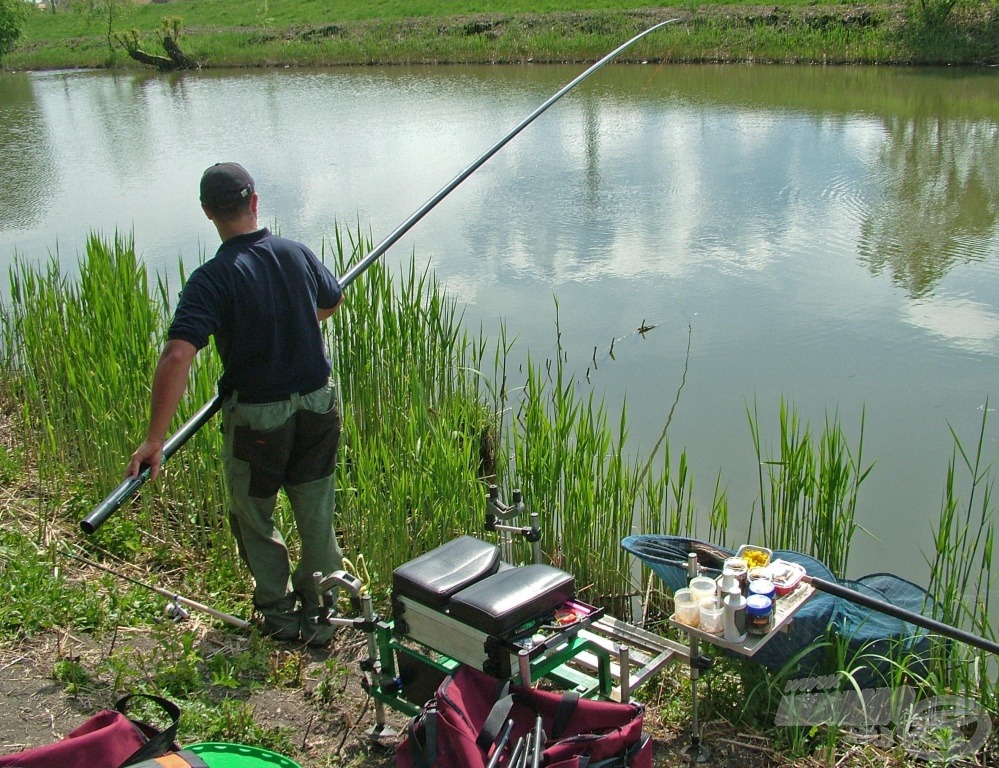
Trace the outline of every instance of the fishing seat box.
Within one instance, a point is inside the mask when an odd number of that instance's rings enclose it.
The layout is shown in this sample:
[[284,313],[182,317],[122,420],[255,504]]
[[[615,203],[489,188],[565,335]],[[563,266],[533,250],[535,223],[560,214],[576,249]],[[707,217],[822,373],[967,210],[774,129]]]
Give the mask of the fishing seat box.
[[530,632],[537,626],[550,623],[556,609],[575,596],[574,576],[553,567],[539,564],[512,566],[500,562],[498,546],[470,536],[461,536],[400,566],[393,571],[392,601],[395,632],[459,661],[497,677],[509,677],[517,662],[510,659],[525,646],[516,642],[520,630]]

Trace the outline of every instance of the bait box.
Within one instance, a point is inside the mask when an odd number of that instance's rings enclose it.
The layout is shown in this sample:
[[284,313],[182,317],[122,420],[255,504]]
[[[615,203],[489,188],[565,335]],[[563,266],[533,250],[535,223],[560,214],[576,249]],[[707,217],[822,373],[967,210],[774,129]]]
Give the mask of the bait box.
[[753,657],[760,648],[783,631],[801,606],[814,594],[815,588],[807,582],[802,582],[789,594],[776,600],[773,605],[773,624],[767,635],[747,635],[742,641],[730,641],[725,639],[723,635],[717,635],[705,632],[699,627],[680,621],[676,614],[669,616],[667,621],[670,626],[686,633],[691,640],[699,639],[729,650],[743,657]]
[[799,564],[779,559],[770,563],[771,576],[777,595],[782,596],[789,594],[795,590],[806,575],[806,570]]
[[[766,558],[765,562],[759,564],[763,566],[769,565],[773,555],[773,551],[765,547],[754,545],[744,544],[737,550],[736,557],[746,559],[748,564],[747,553],[751,552],[756,553],[760,553]],[[749,563],[749,569],[752,571],[753,565]]]

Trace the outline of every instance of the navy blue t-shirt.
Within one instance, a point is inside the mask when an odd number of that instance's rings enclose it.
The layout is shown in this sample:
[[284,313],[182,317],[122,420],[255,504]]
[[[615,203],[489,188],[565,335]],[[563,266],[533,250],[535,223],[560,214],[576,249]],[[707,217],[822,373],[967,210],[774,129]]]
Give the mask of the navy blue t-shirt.
[[334,307],[343,295],[336,278],[305,245],[273,235],[265,229],[231,238],[221,245],[214,257],[193,271],[184,287],[167,338],[185,340],[201,350],[212,336],[225,369],[218,386],[223,397],[235,390],[258,397],[277,398],[319,387],[327,380],[331,367],[315,310]]

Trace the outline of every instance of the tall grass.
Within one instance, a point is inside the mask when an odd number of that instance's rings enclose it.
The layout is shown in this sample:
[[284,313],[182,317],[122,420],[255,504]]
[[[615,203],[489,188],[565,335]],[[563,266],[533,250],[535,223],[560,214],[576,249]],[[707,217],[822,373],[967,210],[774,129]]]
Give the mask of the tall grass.
[[[986,401],[974,450],[969,452],[951,427],[954,449],[947,470],[940,515],[934,537],[934,551],[925,557],[930,570],[929,592],[935,599],[936,618],[947,624],[964,627],[995,642],[996,634],[991,622],[993,578],[994,516],[992,466],[982,464],[989,407]],[[944,685],[967,692],[977,690],[989,706],[995,706],[997,692],[996,663],[986,652],[952,644],[944,646],[933,671]],[[959,488],[962,476],[966,484],[962,495]]]
[[[375,264],[349,288],[347,299],[335,315],[330,347],[344,403],[344,436],[338,482],[338,526],[347,551],[363,552],[372,568],[385,577],[398,564],[457,535],[480,531],[485,509],[484,478],[494,470],[481,458],[495,439],[495,416],[479,396],[482,363],[487,343],[462,331],[456,304],[445,296],[431,274],[417,272],[413,265],[397,284],[383,264]],[[342,248],[334,256],[342,261]]]
[[[696,527],[690,471],[682,454],[674,470],[668,449],[653,473],[628,452],[625,408],[614,422],[597,396],[584,393],[566,370],[564,358],[528,363],[525,382],[512,387],[506,365],[512,348],[503,335],[495,343],[463,330],[460,311],[431,274],[413,267],[396,279],[378,262],[352,284],[329,329],[329,346],[342,396],[344,430],[338,474],[337,527],[347,554],[364,554],[368,568],[385,584],[393,567],[460,534],[483,532],[487,485],[497,483],[507,497],[519,487],[529,508],[540,513],[547,558],[573,572],[583,592],[595,600],[617,601],[631,590],[630,562],[619,541],[634,530],[677,533]],[[151,376],[171,312],[172,287],[161,277],[153,287],[128,238],[105,239],[91,236],[75,282],[61,273],[54,259],[43,273],[17,263],[11,275],[11,308],[4,314],[5,369],[22,393],[22,416],[53,500],[50,519],[78,521],[120,481],[126,460],[145,432]],[[217,462],[219,434],[211,425],[201,430],[167,465],[162,479],[143,488],[139,502],[128,502],[96,535],[96,543],[118,555],[168,561],[211,558],[213,569],[197,569],[202,579],[217,568],[224,579],[237,571],[233,548],[225,529],[225,498]],[[173,429],[214,395],[219,363],[211,350],[201,352]],[[370,246],[358,234],[346,241],[338,231],[326,256],[337,271]],[[293,526],[286,505],[279,506],[278,520],[295,547]]]
[[[4,320],[6,369],[21,394],[22,416],[35,440],[39,474],[51,491],[59,489],[62,514],[83,515],[95,488],[113,489],[122,477],[125,461],[144,434],[148,410],[148,387],[167,319],[166,283],[151,287],[144,267],[137,260],[131,238],[118,234],[110,241],[91,234],[78,265],[79,278],[73,281],[63,274],[55,257],[42,272],[16,261],[10,271],[11,303]],[[171,504],[154,506],[143,499],[136,521],[143,534],[161,540],[186,542],[195,534],[201,546],[208,545],[203,532],[220,528],[219,507],[201,501],[221,499],[216,473],[205,471],[204,462],[186,462],[173,466],[163,483],[171,488]],[[210,358],[203,358],[192,376],[193,383],[183,410],[189,410],[211,385],[216,367]],[[128,536],[130,549],[140,546],[138,538]],[[199,441],[203,451],[210,432]]]
[[755,403],[751,412],[747,409],[758,465],[762,541],[772,548],[788,549],[808,554],[825,563],[840,578],[846,574],[851,541],[858,527],[856,512],[860,487],[874,466],[863,467],[863,446],[864,418],[862,414],[856,450],[851,451],[837,416],[828,417],[817,443],[813,442],[810,426],[802,424],[794,406],[782,400],[779,413],[779,443],[776,456],[764,455],[759,418]]
[[[780,415],[780,445],[774,457],[764,457],[756,408],[749,417],[760,468],[761,515],[767,545],[807,552],[826,562],[837,575],[844,577],[851,539],[858,526],[855,517],[859,488],[872,469],[863,465],[863,416],[855,455],[848,447],[837,419],[828,420],[816,447],[807,424],[803,426],[793,406],[782,404]],[[932,551],[925,557],[931,574],[927,588],[929,603],[922,612],[950,626],[963,628],[994,642],[997,636],[990,620],[994,539],[991,467],[983,464],[988,408],[986,403],[974,450],[968,451],[952,428],[954,451],[947,470],[944,493]],[[859,690],[858,679],[874,677],[878,685],[894,692],[910,690],[921,696],[948,695],[958,691],[994,712],[996,704],[997,665],[989,653],[942,638],[931,638],[928,656],[914,654],[906,639],[850,652],[844,640],[833,632],[818,644],[829,649],[829,669],[839,676],[841,690]],[[746,663],[740,666],[756,713],[772,711],[787,675],[795,670],[796,660],[790,660],[784,670],[769,674]],[[831,758],[844,735],[833,721],[824,727],[791,728],[782,734],[790,751],[814,750],[816,733],[822,737],[822,748]],[[905,717],[896,713],[893,722],[899,730]],[[966,478],[963,495],[960,490],[961,478]]]

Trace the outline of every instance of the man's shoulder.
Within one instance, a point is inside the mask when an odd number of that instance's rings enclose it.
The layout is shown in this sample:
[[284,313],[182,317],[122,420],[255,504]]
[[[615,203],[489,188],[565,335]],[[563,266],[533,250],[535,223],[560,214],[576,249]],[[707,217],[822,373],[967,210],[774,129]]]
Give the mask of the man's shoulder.
[[214,289],[227,280],[227,276],[231,270],[235,255],[226,253],[221,248],[218,253],[195,268],[188,276],[185,283],[185,291],[189,292]]
[[271,247],[277,250],[286,250],[303,252],[312,254],[311,250],[302,242],[271,233],[269,233],[266,239]]

